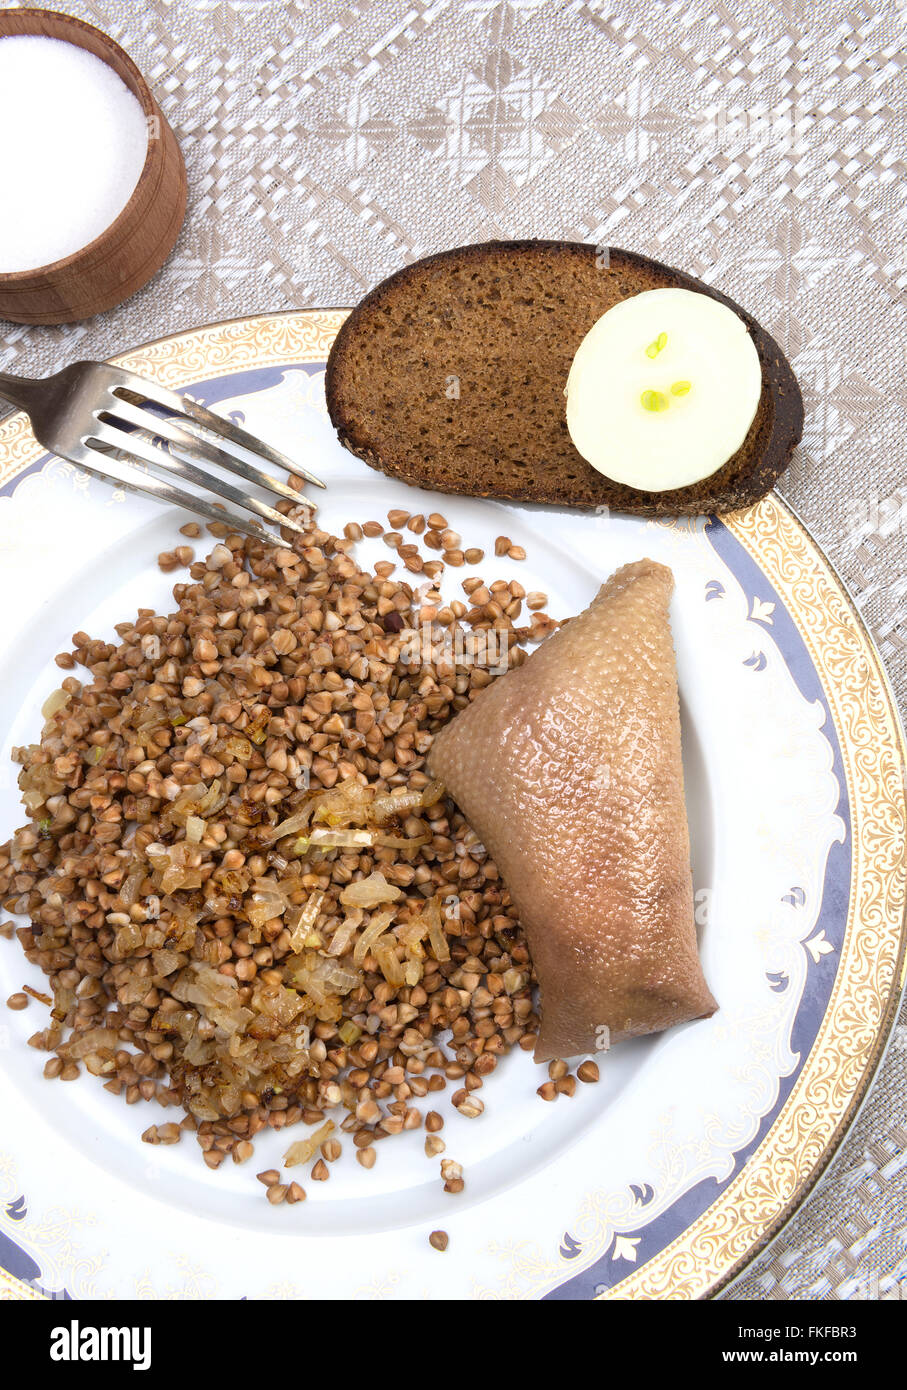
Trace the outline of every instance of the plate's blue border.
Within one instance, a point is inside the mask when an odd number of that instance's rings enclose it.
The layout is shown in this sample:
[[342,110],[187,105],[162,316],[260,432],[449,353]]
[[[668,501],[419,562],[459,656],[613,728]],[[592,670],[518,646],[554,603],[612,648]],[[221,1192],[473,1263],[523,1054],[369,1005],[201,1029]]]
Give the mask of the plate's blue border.
[[[678,1238],[710,1206],[738,1174],[765,1137],[790,1094],[814,1044],[832,992],[846,932],[851,886],[851,813],[841,749],[831,712],[808,648],[782,600],[746,549],[716,516],[707,520],[705,533],[718,555],[744,589],[752,613],[752,599],[774,604],[772,631],[774,643],[805,700],[820,705],[824,713],[822,730],[832,750],[834,775],[841,793],[836,810],[845,827],[845,836],[829,851],[815,931],[822,931],[834,950],[809,963],[803,995],[792,1026],[790,1046],[799,1061],[790,1075],[781,1079],[776,1103],[761,1119],[753,1139],[734,1153],[732,1171],[720,1182],[712,1178],[701,1181],[661,1215],[631,1231],[621,1231],[621,1237],[637,1241],[634,1272]],[[616,1287],[631,1270],[622,1260],[616,1264],[607,1251],[596,1263],[548,1293],[545,1298],[574,1300],[594,1297]],[[574,1259],[582,1253],[574,1241],[566,1240],[562,1250]],[[641,1186],[639,1202],[642,1216],[647,1190]],[[753,679],[759,679],[760,666],[752,665]]]
[[[709,518],[704,532],[717,554],[744,589],[752,608],[752,599],[773,604],[772,633],[774,643],[805,700],[819,703],[824,713],[822,730],[832,749],[834,774],[841,792],[836,810],[846,829],[843,841],[833,845],[829,853],[816,927],[835,949],[815,962],[810,960],[805,989],[793,1024],[790,1045],[799,1062],[790,1075],[781,1079],[777,1101],[761,1120],[753,1139],[734,1153],[732,1170],[724,1180],[708,1179],[698,1184],[657,1218],[621,1235],[636,1241],[636,1271],[681,1235],[720,1196],[762,1141],[786,1101],[814,1043],[831,996],[845,934],[851,886],[851,816],[841,751],[831,712],[808,649],[781,598],[744,547],[717,517]],[[276,385],[288,370],[301,370],[312,376],[324,369],[324,363],[299,363],[249,369],[204,380],[189,389],[206,406]],[[631,1269],[606,1251],[598,1261],[545,1295],[546,1300],[589,1300],[618,1285]],[[39,1287],[33,1257],[6,1237],[0,1241],[0,1268],[32,1285]],[[0,489],[0,496],[12,494],[23,479],[45,467],[52,456],[46,453]],[[561,1252],[566,1260],[581,1257],[582,1247],[565,1231]],[[640,1186],[638,1198],[642,1217],[649,1192]],[[752,666],[754,680],[759,678],[759,664]]]
[[[210,407],[227,398],[265,389],[278,383],[286,372],[302,370],[309,375],[315,375],[325,369],[325,363],[292,363],[274,367],[253,368],[233,374],[223,374],[186,388],[200,404]],[[16,475],[0,488],[0,497],[12,496],[19,484],[32,474],[39,472],[55,457],[47,452]]]

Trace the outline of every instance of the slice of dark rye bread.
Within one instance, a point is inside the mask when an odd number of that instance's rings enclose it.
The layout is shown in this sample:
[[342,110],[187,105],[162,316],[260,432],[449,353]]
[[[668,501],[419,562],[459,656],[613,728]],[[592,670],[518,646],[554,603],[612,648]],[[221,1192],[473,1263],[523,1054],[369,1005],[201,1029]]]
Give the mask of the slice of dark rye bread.
[[[751,504],[771,488],[788,463],[802,432],[804,406],[793,371],[776,343],[740,306],[695,278],[630,251],[578,243],[526,240],[475,244],[433,255],[403,268],[379,284],[345,320],[331,350],[326,373],[327,408],[340,440],[350,451],[383,472],[427,489],[477,496],[633,512],[647,515],[724,512]],[[620,300],[646,290],[673,286],[706,293],[739,314],[751,333],[763,370],[763,388],[756,416],[742,447],[713,476],[694,485],[658,494],[612,482],[590,466],[574,448],[566,426],[564,389],[572,359],[585,334],[603,313]]]

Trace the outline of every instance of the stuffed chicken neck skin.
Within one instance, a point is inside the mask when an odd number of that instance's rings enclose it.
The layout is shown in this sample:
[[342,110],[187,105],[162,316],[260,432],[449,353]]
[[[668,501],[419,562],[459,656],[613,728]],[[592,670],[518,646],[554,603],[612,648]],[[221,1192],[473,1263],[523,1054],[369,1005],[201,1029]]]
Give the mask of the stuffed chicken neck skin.
[[695,933],[688,829],[684,801],[676,667],[668,614],[674,579],[668,567],[647,559],[623,566],[609,579],[586,610],[541,644],[525,663],[491,684],[437,736],[429,758],[430,773],[441,779],[498,865],[527,933],[541,992],[541,1024],[535,1055],[541,1061],[595,1051],[613,1042],[712,1014],[717,1007],[702,974]]

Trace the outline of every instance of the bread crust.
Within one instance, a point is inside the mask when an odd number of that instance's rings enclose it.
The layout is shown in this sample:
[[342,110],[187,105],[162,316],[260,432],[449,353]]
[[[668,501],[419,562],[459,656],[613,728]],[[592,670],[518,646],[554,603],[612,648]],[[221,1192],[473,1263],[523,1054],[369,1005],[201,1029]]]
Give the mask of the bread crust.
[[[694,277],[629,250],[609,247],[606,270],[601,270],[602,248],[591,244],[536,240],[482,242],[441,252],[406,266],[380,283],[363,299],[341,326],[328,360],[325,387],[329,414],[342,445],[374,468],[419,487],[449,493],[649,515],[722,513],[750,506],[771,489],[789,463],[803,430],[803,404],[796,378],[779,345],[739,304]],[[649,288],[676,287],[707,294],[742,317],[750,333],[762,366],[763,386],[756,417],[739,451],[710,477],[696,484],[659,493],[647,492],[610,481],[591,467],[568,442],[569,467],[553,478],[530,468],[505,470],[481,483],[465,469],[463,476],[429,457],[407,456],[404,447],[391,448],[363,418],[357,418],[347,385],[355,379],[357,351],[368,338],[372,325],[406,305],[416,284],[473,266],[485,266],[519,274],[523,257],[548,260],[563,268],[566,291],[573,273],[609,276],[610,303]],[[418,348],[419,316],[410,343],[401,340],[403,359],[388,365],[388,372],[406,372],[406,350]],[[433,307],[421,296],[416,308],[427,316]],[[489,448],[493,448],[496,420],[488,420]],[[586,329],[570,347],[574,353]],[[628,291],[614,296],[615,285]]]

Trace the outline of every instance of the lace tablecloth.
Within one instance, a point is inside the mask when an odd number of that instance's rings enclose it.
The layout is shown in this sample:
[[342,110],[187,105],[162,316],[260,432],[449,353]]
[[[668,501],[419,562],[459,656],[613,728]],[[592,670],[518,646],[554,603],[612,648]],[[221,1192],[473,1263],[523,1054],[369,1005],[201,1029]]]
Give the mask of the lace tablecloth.
[[[126,305],[91,322],[59,329],[0,326],[0,367],[27,374],[48,372],[77,357],[105,357],[138,342],[210,321],[268,310],[351,303],[403,262],[448,246],[496,237],[546,236],[624,245],[693,272],[743,303],[785,347],[803,387],[808,419],[802,447],[781,485],[851,588],[882,651],[902,704],[907,690],[905,413],[907,406],[904,291],[907,188],[904,111],[895,96],[907,53],[904,0],[858,0],[844,9],[826,0],[514,0],[411,0],[406,5],[379,0],[110,0],[59,6],[104,28],[126,47],[151,82],[185,152],[190,184],[189,213],[174,255],[153,282]],[[727,1298],[893,1297],[907,1271],[907,1016],[904,1012],[868,1103],[817,1194]]]

